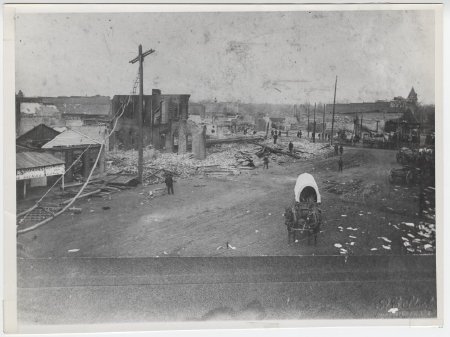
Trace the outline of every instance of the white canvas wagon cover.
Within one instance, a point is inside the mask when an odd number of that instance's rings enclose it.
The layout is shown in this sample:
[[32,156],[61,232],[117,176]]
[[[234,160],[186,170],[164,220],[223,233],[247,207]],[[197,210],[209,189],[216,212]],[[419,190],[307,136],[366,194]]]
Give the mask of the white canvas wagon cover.
[[295,198],[295,202],[300,202],[300,197],[301,193],[306,187],[310,187],[314,189],[316,193],[317,199],[317,203],[321,203],[321,198],[318,187],[312,175],[308,173],[303,173],[298,176],[294,190]]

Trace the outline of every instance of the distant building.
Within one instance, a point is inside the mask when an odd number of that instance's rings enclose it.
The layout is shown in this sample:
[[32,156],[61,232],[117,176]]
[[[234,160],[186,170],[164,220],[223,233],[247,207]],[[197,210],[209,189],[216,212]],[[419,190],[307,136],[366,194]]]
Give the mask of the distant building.
[[197,115],[201,117],[203,120],[205,117],[205,113],[206,109],[204,105],[200,103],[197,103],[189,102],[189,114],[190,116]]
[[[157,149],[172,152],[176,147],[180,153],[186,152],[189,132],[188,131],[187,122],[189,114],[189,101],[190,95],[186,94],[178,95],[162,95],[160,90],[154,88],[151,95],[144,95],[143,99],[144,109],[142,117],[143,133],[143,139],[144,147],[151,144]],[[110,141],[110,146],[115,147],[121,147],[125,149],[137,148],[138,144],[139,123],[138,119],[139,99],[138,95],[132,95],[127,105],[129,95],[115,95],[112,100],[112,110],[114,115],[119,115],[123,113],[122,117],[119,119],[117,127]]]
[[[402,113],[409,109],[414,115],[415,111],[416,113],[418,100],[417,95],[413,87],[406,99],[400,96],[395,97],[390,101],[385,101],[379,100],[375,102],[349,103],[339,103],[335,104],[335,113],[340,114],[347,114],[370,113],[384,113],[388,114],[393,113]],[[326,104],[326,113],[332,113],[333,109],[333,104]]]
[[108,124],[111,118],[111,101],[109,97],[105,96],[92,96],[88,97],[76,96],[67,97],[63,96],[57,97],[23,97],[23,95],[16,95],[16,136],[20,136],[37,126],[41,124],[51,127],[78,126],[89,125]]

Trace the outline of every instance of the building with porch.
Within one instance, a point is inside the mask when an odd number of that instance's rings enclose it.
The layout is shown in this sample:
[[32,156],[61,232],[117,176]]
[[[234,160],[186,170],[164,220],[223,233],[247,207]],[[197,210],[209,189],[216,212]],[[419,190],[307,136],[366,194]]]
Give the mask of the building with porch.
[[46,186],[53,183],[53,177],[62,176],[62,184],[64,184],[65,162],[62,160],[48,153],[34,152],[21,152],[16,154],[16,190],[18,199],[22,199],[26,198],[28,189],[35,187]]

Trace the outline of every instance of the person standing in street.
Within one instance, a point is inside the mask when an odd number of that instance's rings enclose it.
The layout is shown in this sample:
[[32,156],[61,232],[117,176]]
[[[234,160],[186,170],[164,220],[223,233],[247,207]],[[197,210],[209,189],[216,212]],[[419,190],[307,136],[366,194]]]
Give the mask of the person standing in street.
[[273,136],[273,143],[276,144],[278,136],[276,132],[275,132]]
[[341,157],[343,154],[343,145],[341,144],[339,149]]
[[169,173],[167,173],[165,178],[165,182],[168,192],[168,194],[174,194],[173,183],[173,179],[171,174]]
[[343,170],[343,163],[342,156],[340,156],[340,158],[338,162],[338,168],[339,172],[342,172]]
[[335,144],[334,146],[334,150],[336,157],[338,154],[338,152],[339,148],[337,144]]
[[292,141],[290,141],[288,146],[290,154],[291,153],[293,152],[293,145]]
[[266,155],[263,159],[263,169],[268,169],[268,166],[269,160],[267,156]]

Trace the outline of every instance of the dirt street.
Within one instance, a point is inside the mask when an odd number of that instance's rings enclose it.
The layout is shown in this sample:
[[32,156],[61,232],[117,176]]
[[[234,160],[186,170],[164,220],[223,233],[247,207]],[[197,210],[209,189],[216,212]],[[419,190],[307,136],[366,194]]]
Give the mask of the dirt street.
[[[393,226],[401,221],[417,223],[417,187],[389,185],[387,175],[389,169],[397,165],[394,151],[346,148],[343,155],[344,169],[342,173],[338,172],[337,157],[304,161],[299,160],[287,166],[270,163],[269,170],[257,169],[234,176],[219,178],[199,176],[176,181],[174,194],[150,198],[149,192],[162,185],[139,187],[113,194],[109,197],[95,198],[77,201],[76,206],[82,208],[82,214],[67,213],[37,230],[18,237],[18,257],[136,257],[191,256],[337,255],[340,251],[333,245],[337,243],[347,247],[350,255],[369,254],[401,254],[401,236]],[[283,211],[293,200],[293,190],[297,176],[304,171],[314,175],[321,192],[324,223],[316,246],[308,244],[306,238],[288,246]],[[390,250],[382,248],[383,242],[379,237],[389,238],[392,242]]]

